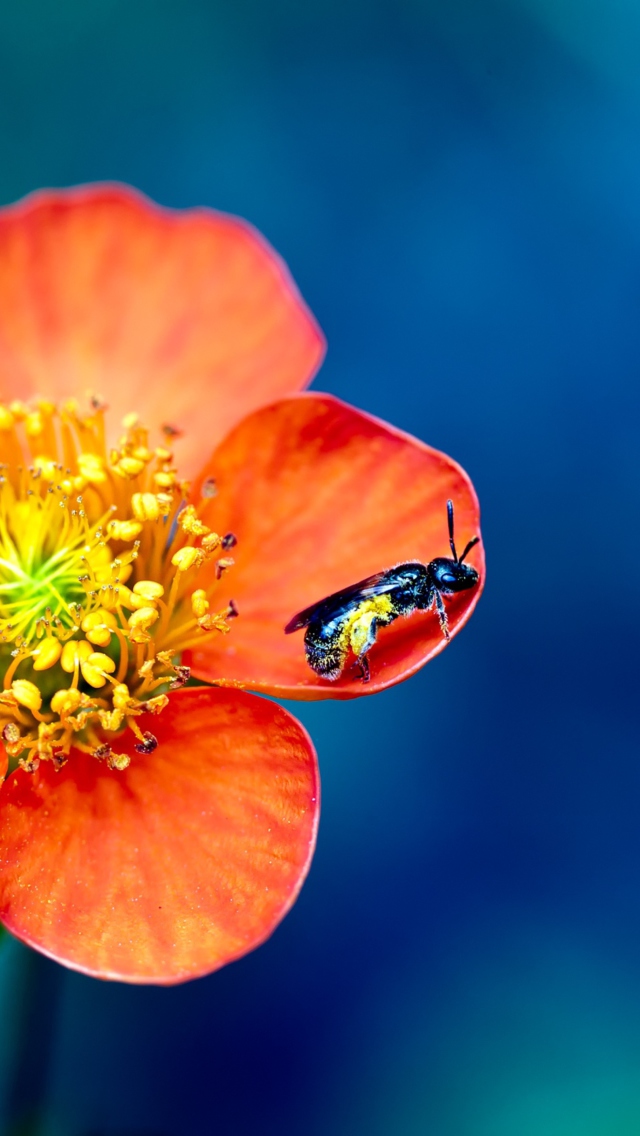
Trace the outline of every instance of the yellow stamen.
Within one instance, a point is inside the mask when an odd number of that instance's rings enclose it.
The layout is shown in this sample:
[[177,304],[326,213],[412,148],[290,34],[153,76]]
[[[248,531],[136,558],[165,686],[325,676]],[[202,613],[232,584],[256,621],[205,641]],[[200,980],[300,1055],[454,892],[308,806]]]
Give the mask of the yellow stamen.
[[152,447],[146,430],[135,414],[126,417],[117,447],[106,448],[103,404],[94,396],[88,415],[71,399],[58,408],[46,400],[0,406],[0,675],[0,736],[11,759],[32,772],[43,759],[60,768],[74,749],[90,753],[116,771],[127,767],[131,755],[115,751],[110,739],[130,729],[134,752],[151,755],[158,745],[156,737],[136,724],[141,715],[162,713],[172,692],[187,682],[191,673],[180,661],[181,653],[199,638],[227,632],[231,605],[212,613],[211,598],[218,577],[234,563],[227,557],[218,560],[205,588],[195,587],[197,574],[221,545],[224,551],[233,545],[210,530],[189,500],[189,485],[180,479],[167,446]]

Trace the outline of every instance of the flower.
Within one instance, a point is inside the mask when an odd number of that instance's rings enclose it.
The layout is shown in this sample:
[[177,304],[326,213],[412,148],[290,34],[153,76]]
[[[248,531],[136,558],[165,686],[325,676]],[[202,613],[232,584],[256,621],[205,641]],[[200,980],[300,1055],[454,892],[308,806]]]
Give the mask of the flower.
[[[348,698],[382,689],[411,674],[446,645],[434,612],[419,612],[384,629],[372,655],[372,680],[365,686],[351,668],[332,684],[310,670],[300,636],[284,636],[284,626],[297,610],[362,577],[408,559],[429,560],[446,552],[445,500],[455,501],[457,532],[466,540],[478,532],[478,505],[469,479],[455,462],[407,435],[326,395],[301,393],[322,360],[323,339],[281,261],[252,228],[233,218],[203,210],[171,214],[124,187],[102,186],[37,194],[0,213],[0,722],[7,776],[0,793],[0,919],[11,932],[44,953],[84,973],[134,982],[174,983],[211,971],[262,943],[295,900],[313,854],[320,790],[314,749],[303,727],[276,703],[246,691],[296,698]],[[448,602],[450,634],[461,628],[476,604],[484,575],[481,545],[470,554],[482,582]],[[213,685],[187,686],[190,676]]]

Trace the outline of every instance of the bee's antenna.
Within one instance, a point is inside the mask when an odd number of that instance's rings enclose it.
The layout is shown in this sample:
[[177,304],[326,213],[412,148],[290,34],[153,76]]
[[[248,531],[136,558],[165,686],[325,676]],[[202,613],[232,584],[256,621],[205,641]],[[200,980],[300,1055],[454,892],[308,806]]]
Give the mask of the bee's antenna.
[[454,540],[454,515],[453,502],[449,499],[447,502],[448,528],[449,532],[449,542],[454,561],[458,562],[458,560]]
[[476,536],[469,541],[462,554],[458,562],[458,563],[462,564],[465,558],[473,546],[474,547],[479,541],[479,537]]

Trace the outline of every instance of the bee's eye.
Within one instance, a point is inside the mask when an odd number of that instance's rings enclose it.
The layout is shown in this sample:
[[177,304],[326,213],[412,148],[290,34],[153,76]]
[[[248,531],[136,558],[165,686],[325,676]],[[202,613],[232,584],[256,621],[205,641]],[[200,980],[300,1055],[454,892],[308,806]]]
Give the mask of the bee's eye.
[[455,584],[457,578],[453,574],[444,572],[441,576],[440,579],[441,584],[447,586]]

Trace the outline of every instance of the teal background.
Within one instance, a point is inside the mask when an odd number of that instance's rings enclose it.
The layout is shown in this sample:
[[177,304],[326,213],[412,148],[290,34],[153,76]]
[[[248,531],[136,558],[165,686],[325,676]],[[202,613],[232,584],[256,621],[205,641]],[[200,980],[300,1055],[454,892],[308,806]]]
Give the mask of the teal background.
[[317,742],[323,777],[323,814],[317,855],[301,899],[267,946],[218,974],[175,990],[139,989],[91,981],[12,946],[0,960],[0,1131],[48,1136],[432,1136],[636,1136],[640,1131],[640,774],[637,755],[640,286],[640,7],[631,0],[328,0],[296,4],[288,0],[24,0],[0,6],[0,201],[8,202],[37,187],[120,178],[169,206],[210,205],[248,217],[283,255],[328,337],[330,352],[316,385],[406,428],[459,459],[481,495],[489,575],[485,594],[470,624],[442,656],[401,688],[353,703],[293,706]]

